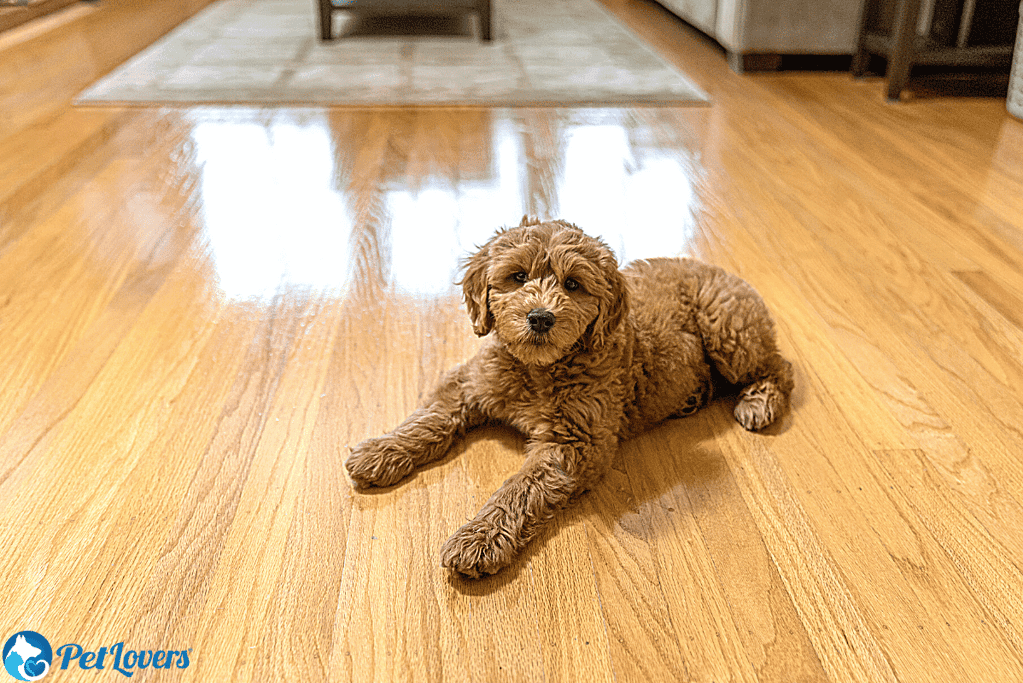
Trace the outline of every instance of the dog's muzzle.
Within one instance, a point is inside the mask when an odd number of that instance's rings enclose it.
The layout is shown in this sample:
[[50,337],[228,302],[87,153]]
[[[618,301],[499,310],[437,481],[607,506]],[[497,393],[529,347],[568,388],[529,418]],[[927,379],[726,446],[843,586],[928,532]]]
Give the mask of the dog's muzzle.
[[547,332],[554,326],[556,319],[553,313],[546,309],[540,308],[530,310],[526,317],[529,325],[532,331],[539,334],[543,334]]

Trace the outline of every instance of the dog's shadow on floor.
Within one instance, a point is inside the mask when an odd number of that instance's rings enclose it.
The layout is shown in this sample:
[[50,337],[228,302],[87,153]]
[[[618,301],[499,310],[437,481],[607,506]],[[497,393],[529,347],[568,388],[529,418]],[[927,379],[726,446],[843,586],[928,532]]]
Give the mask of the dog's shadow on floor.
[[[540,555],[550,555],[551,544],[563,546],[558,552],[572,554],[573,561],[582,565],[573,571],[588,573],[596,562],[616,562],[615,549],[635,543],[652,545],[660,534],[672,533],[677,527],[672,518],[680,514],[699,518],[711,507],[739,494],[718,440],[725,430],[745,431],[732,419],[735,396],[723,396],[691,417],[669,420],[649,431],[622,443],[611,468],[593,489],[582,494],[556,516],[526,547],[513,563],[495,575],[474,580],[455,575],[448,575],[449,586],[468,597],[489,595],[537,570],[532,561]],[[484,459],[487,442],[499,444],[501,449],[521,451],[524,439],[511,428],[489,427],[470,434],[453,448],[445,462],[453,458]],[[779,422],[749,438],[776,437],[790,420],[787,413]],[[510,463],[504,475],[509,477],[518,465]],[[565,570],[554,567],[544,571],[556,572]],[[476,465],[468,464],[467,469],[472,472]]]

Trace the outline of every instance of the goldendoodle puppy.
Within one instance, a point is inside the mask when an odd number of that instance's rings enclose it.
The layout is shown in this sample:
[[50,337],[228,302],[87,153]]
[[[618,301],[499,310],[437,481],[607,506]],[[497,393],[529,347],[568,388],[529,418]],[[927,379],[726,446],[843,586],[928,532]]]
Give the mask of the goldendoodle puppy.
[[776,350],[772,321],[762,300],[748,284],[721,269],[688,259],[658,259],[635,262],[620,271],[614,255],[605,244],[563,221],[542,222],[526,217],[517,228],[501,230],[467,261],[461,285],[475,334],[490,336],[475,358],[451,370],[418,410],[391,433],[356,444],[345,466],[358,487],[390,485],[446,453],[454,439],[473,426],[492,421],[505,422],[527,436],[524,467],[502,485],[473,520],[463,526],[442,546],[442,565],[470,577],[492,574],[511,562],[542,525],[575,496],[592,485],[608,467],[620,442],[668,418],[692,414],[709,400],[715,374],[740,390],[734,417],[751,431],[772,423],[786,407],[793,385],[791,366]]

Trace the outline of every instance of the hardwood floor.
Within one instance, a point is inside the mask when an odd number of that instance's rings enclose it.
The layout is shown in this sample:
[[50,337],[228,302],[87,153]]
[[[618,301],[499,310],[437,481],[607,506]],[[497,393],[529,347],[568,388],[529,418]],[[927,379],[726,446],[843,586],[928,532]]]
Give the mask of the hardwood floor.
[[[113,649],[186,651],[188,668],[141,669],[134,680],[733,681],[1023,681],[1023,152],[1023,123],[1006,115],[1003,99],[923,97],[888,106],[880,80],[858,82],[841,73],[732,74],[720,49],[646,0],[603,0],[612,11],[710,94],[712,107],[613,109],[421,109],[73,108],[72,95],[205,4],[106,0],[101,9],[52,33],[0,51],[0,516],[0,637],[35,630],[56,650],[51,679],[91,681],[114,676]],[[354,494],[342,469],[346,446],[395,426],[444,370],[477,348],[455,285],[458,257],[526,212],[567,218],[606,238],[624,258],[687,253],[721,265],[750,280],[776,315],[781,346],[797,370],[793,409],[767,434],[748,434],[733,421],[729,398],[626,443],[605,480],[557,518],[510,569],[477,583],[451,578],[439,565],[439,546],[520,463],[521,436],[495,426],[472,433],[445,459],[394,488]],[[75,643],[85,652],[107,648],[106,671],[83,670],[85,655],[62,664]]]

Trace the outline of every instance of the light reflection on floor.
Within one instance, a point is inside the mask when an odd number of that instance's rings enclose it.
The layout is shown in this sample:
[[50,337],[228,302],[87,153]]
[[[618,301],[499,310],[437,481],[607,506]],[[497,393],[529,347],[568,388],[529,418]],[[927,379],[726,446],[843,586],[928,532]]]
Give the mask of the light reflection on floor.
[[[588,120],[554,121],[553,151],[545,157],[528,154],[537,141],[526,142],[514,110],[489,113],[491,120],[472,177],[388,177],[387,182],[347,184],[353,169],[337,171],[335,151],[365,141],[337,138],[328,118],[338,113],[257,119],[242,116],[198,121],[192,134],[202,171],[202,217],[222,292],[231,299],[268,298],[283,287],[328,291],[344,296],[354,272],[348,267],[354,226],[351,207],[366,199],[345,194],[356,191],[380,192],[381,224],[375,226],[379,272],[386,284],[407,295],[426,298],[451,291],[460,258],[482,243],[501,225],[514,225],[531,206],[529,189],[542,186],[553,195],[539,205],[607,240],[623,263],[631,259],[684,254],[693,237],[698,209],[692,158],[688,151],[633,145],[635,120],[606,114]],[[531,183],[531,172],[546,180]]]
[[692,238],[694,227],[693,205],[695,198],[691,179],[677,156],[655,156],[636,159],[624,128],[610,125],[583,125],[568,131],[565,153],[565,168],[560,191],[560,201],[564,217],[593,235],[602,237],[614,250],[621,264],[634,259],[680,255]]
[[328,131],[324,125],[298,125],[281,121],[268,126],[242,122],[202,122],[194,128],[193,137],[202,171],[202,200],[207,238],[215,260],[220,286],[226,296],[240,299],[269,297],[285,284],[332,290],[343,287],[348,239],[351,227],[342,196],[332,188],[333,162]]

